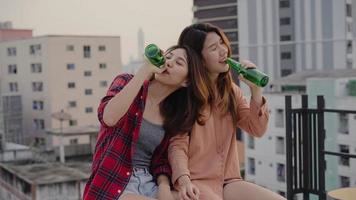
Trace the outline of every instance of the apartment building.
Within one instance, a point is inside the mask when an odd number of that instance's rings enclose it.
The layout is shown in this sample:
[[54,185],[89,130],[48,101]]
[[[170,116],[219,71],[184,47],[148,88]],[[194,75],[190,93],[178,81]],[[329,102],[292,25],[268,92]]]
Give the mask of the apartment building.
[[[261,138],[255,139],[251,137],[247,137],[246,144],[246,180],[253,182],[271,189],[283,195],[286,195],[286,148],[285,115],[284,99],[286,94],[292,96],[293,108],[301,108],[301,95],[306,94],[309,96],[310,108],[316,107],[316,95],[323,95],[325,99],[325,107],[331,109],[356,110],[356,70],[352,69],[340,69],[336,70],[314,71],[305,71],[288,76],[273,82],[281,86],[279,90],[271,91],[264,94],[269,101],[270,122],[266,135]],[[329,151],[356,154],[356,148],[356,115],[352,114],[334,113],[325,113],[325,117],[324,122],[326,131],[325,148]],[[326,156],[327,169],[325,175],[326,191],[335,188],[356,186],[356,171],[354,170],[356,166],[356,160],[352,159],[330,156]]]
[[239,47],[240,57],[248,58],[253,61],[265,72],[273,79],[277,78],[305,70],[344,69],[356,68],[354,64],[356,54],[354,48],[356,31],[355,30],[356,4],[355,0],[287,0],[238,0]]
[[[12,142],[27,144],[50,145],[58,146],[59,140],[55,137],[50,141],[46,141],[47,136],[46,131],[54,129],[73,127],[99,126],[96,110],[101,98],[105,95],[108,87],[113,79],[119,72],[122,65],[121,60],[120,37],[112,36],[86,36],[64,35],[49,35],[22,39],[20,38],[10,40],[0,41],[0,69],[1,95],[21,95],[23,134]],[[67,136],[63,142],[63,145],[89,143],[89,136],[76,136],[72,138]],[[70,115],[70,119],[61,121],[53,117],[54,114],[62,111]]]

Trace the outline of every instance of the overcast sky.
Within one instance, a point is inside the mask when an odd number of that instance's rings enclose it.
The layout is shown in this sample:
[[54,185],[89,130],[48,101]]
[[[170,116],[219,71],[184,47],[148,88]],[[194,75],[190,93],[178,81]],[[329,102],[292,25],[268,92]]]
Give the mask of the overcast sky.
[[89,35],[112,35],[121,36],[122,44],[122,51],[123,63],[126,64],[130,56],[137,57],[137,32],[140,27],[143,29],[146,43],[156,43],[164,49],[176,43],[178,37],[183,28],[191,23],[193,18],[192,7],[193,0],[99,0],[0,0],[0,21],[13,21],[13,28],[33,29],[35,36],[52,34]]

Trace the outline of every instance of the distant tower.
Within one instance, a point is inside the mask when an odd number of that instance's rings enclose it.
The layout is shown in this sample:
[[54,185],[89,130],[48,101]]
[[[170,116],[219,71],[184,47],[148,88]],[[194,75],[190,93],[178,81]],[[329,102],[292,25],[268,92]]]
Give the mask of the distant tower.
[[144,33],[142,29],[141,27],[138,32],[138,57],[137,57],[140,61],[144,53],[144,42],[145,44],[144,37]]

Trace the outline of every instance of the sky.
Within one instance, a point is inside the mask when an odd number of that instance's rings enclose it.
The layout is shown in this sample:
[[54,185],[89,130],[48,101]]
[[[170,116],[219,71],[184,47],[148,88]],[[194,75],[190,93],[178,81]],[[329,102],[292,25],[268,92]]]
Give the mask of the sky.
[[192,23],[193,15],[192,10],[193,0],[110,0],[0,0],[0,21],[12,21],[13,28],[26,29],[33,29],[34,36],[59,34],[64,35],[86,35],[121,36],[122,61],[125,65],[128,61],[130,56],[137,57],[137,33],[140,27],[143,29],[146,44],[151,43],[155,43],[164,49],[176,43],[179,35],[184,27]]

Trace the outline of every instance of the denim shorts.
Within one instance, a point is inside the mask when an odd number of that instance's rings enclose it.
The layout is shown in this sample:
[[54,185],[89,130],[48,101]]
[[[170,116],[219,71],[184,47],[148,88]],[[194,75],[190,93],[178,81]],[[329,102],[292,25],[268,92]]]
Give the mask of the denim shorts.
[[153,179],[153,177],[150,173],[148,168],[133,168],[132,174],[130,178],[129,182],[126,187],[119,199],[124,196],[128,194],[131,194],[140,195],[152,198],[157,198],[158,187]]

